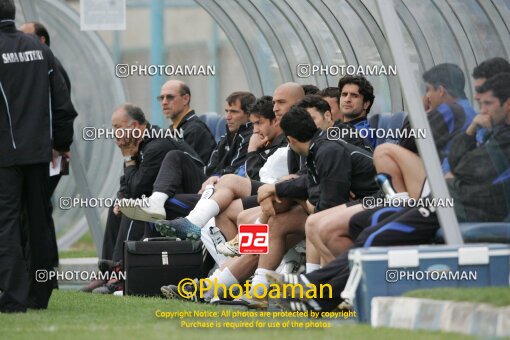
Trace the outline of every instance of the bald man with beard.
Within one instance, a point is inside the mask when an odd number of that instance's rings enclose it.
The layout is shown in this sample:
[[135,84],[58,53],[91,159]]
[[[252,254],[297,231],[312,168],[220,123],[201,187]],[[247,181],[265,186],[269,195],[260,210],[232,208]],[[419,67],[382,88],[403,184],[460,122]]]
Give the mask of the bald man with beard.
[[216,146],[216,142],[214,136],[209,129],[206,124],[199,119],[194,110],[190,109],[191,93],[189,87],[183,81],[177,80],[169,80],[162,86],[160,94],[157,98],[161,105],[162,111],[166,118],[170,119],[172,123],[169,129],[176,130],[182,130],[183,134],[183,138],[199,155],[204,164],[208,164],[211,154]]

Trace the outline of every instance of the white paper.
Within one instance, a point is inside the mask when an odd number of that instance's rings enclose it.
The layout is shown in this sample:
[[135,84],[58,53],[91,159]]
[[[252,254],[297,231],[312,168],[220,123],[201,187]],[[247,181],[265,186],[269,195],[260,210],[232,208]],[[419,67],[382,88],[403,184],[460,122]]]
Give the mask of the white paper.
[[50,170],[49,168],[50,173],[50,177],[53,176],[59,175],[61,171],[61,167],[62,157],[61,155],[57,157],[56,165],[54,169],[52,166],[52,162],[50,162],[49,166]]

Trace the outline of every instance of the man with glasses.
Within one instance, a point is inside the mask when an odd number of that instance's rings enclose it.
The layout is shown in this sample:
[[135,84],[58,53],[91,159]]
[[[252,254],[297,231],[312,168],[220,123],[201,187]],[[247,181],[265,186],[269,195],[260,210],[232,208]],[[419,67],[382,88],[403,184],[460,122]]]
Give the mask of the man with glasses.
[[161,87],[161,93],[157,98],[161,105],[164,116],[172,121],[169,129],[178,130],[182,129],[183,133],[183,138],[199,155],[204,164],[207,164],[216,145],[215,138],[205,123],[201,121],[195,113],[195,111],[190,108],[191,94],[189,87],[184,82],[177,80],[169,80]]

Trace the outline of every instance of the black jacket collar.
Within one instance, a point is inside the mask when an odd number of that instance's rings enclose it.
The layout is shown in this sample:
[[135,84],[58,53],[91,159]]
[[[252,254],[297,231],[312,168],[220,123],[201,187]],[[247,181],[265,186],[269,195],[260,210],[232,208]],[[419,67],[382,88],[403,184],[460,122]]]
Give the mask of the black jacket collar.
[[309,149],[309,154],[313,153],[317,145],[317,142],[325,137],[323,137],[325,133],[322,129],[317,129],[316,133],[315,133],[310,142]]
[[193,119],[196,115],[194,110],[191,110],[185,115],[179,124],[176,129],[178,129],[180,128],[191,119]]
[[270,148],[284,144],[286,145],[287,143],[286,137],[284,133],[283,132],[275,138],[269,145],[267,148]]
[[10,33],[16,32],[15,21],[13,20],[6,19],[4,20],[0,20],[0,30],[5,32]]

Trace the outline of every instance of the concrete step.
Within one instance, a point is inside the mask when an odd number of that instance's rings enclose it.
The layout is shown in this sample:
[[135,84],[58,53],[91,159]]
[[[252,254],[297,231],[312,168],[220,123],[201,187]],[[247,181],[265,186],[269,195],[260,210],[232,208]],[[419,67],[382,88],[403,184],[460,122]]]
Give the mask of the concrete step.
[[89,257],[87,258],[74,258],[60,259],[60,265],[58,269],[57,276],[58,281],[59,285],[66,286],[82,286],[88,283],[90,279],[93,274],[98,272],[98,257]]
[[510,307],[496,307],[491,305],[466,302],[458,302],[402,297],[376,297],[372,299],[371,322],[373,327],[390,327],[394,328],[432,330],[447,332],[453,332],[482,337],[505,337],[510,336]]

